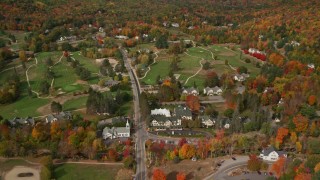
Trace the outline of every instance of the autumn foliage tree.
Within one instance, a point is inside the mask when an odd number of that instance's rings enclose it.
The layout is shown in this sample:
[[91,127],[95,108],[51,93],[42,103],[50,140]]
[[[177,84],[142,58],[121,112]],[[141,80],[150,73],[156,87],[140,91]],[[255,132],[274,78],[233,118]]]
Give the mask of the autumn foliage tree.
[[286,159],[284,157],[280,157],[271,167],[271,172],[272,170],[275,174],[278,179],[284,172],[284,168]]
[[311,106],[315,104],[317,99],[318,98],[314,95],[310,95],[312,96],[309,96],[308,101],[309,105],[311,105]]
[[152,179],[155,180],[166,180],[166,176],[164,172],[163,171],[159,169],[155,169],[153,172],[153,174]]
[[195,157],[196,150],[194,146],[189,144],[184,144],[180,150],[179,151],[179,157],[182,159],[191,159],[194,155]]
[[191,110],[191,111],[195,112],[199,112],[200,108],[200,103],[199,98],[198,96],[188,95],[186,99],[186,104]]
[[280,127],[277,132],[276,141],[277,143],[282,144],[283,142],[283,138],[288,135],[289,131],[287,128],[281,127]]
[[279,67],[283,66],[284,62],[284,57],[281,55],[276,53],[272,53],[269,57],[269,62]]
[[307,117],[304,116],[300,114],[299,114],[293,118],[293,121],[296,127],[296,131],[299,132],[304,132],[306,131],[308,127],[308,122],[309,124]]
[[186,180],[186,176],[183,172],[179,172],[176,177],[176,180]]
[[262,162],[256,155],[252,154],[253,155],[249,155],[249,159],[247,164],[247,168],[252,171],[256,171],[260,170]]
[[115,149],[109,149],[108,154],[109,159],[111,159],[113,161],[117,161],[118,157],[118,154]]

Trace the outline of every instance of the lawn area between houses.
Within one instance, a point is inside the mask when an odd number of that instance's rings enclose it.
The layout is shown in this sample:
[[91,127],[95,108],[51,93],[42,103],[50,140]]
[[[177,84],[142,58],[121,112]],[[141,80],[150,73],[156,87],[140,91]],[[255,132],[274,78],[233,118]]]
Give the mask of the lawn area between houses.
[[64,164],[56,167],[55,168],[53,174],[54,178],[61,180],[87,180],[91,179],[98,180],[114,180],[117,173],[120,169],[121,169],[122,165],[95,165],[75,164]]

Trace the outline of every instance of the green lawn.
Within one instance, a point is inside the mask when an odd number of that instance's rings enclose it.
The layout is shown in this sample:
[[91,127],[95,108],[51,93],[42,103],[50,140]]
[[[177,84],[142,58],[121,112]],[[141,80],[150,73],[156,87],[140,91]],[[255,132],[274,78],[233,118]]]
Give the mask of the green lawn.
[[[208,49],[216,55],[218,56],[218,60],[223,61],[228,60],[229,64],[234,67],[236,68],[240,66],[244,66],[247,67],[252,76],[255,76],[259,74],[260,73],[260,69],[256,67],[255,66],[254,64],[250,63],[246,63],[242,60],[240,60],[240,51],[238,50],[230,50],[223,46],[213,45],[214,46],[210,46]],[[244,54],[243,55],[244,57]]]
[[201,76],[201,75],[197,75],[189,79],[188,83],[185,85],[183,86],[189,87],[193,87],[194,83],[195,82],[198,89],[202,90],[204,88],[204,84],[205,80],[204,77]]
[[63,109],[66,110],[73,110],[83,108],[86,106],[86,102],[88,98],[88,96],[83,96],[85,97],[81,97],[74,99],[73,99],[66,101],[63,105]]
[[79,52],[74,52],[70,53],[74,55],[70,56],[72,57],[79,61],[82,66],[86,68],[93,73],[98,73],[99,71],[99,67],[96,63],[95,65],[95,60],[93,59],[88,58],[81,55],[81,53],[79,56]]
[[156,84],[156,79],[158,75],[163,78],[167,76],[169,74],[170,62],[168,61],[157,61],[155,64],[151,65],[151,70],[144,79],[141,80],[146,84],[152,85]]
[[39,107],[40,107],[47,104],[50,101],[46,99],[32,98],[26,95],[22,95],[22,97],[20,98],[15,102],[11,104],[5,105],[0,105],[0,110],[1,108],[0,114],[5,118],[9,119],[10,118],[16,117],[21,117],[32,116],[33,117],[41,115],[36,111]]
[[212,60],[212,56],[210,52],[204,49],[202,49],[198,47],[191,47],[193,48],[189,48],[187,52],[189,54],[193,56],[199,57],[200,58],[204,58],[206,60]]
[[55,168],[54,172],[53,173],[54,178],[55,178],[59,180],[90,180],[88,179],[97,180],[114,180],[117,173],[121,168],[123,166],[105,165],[93,165],[73,164],[64,164]]

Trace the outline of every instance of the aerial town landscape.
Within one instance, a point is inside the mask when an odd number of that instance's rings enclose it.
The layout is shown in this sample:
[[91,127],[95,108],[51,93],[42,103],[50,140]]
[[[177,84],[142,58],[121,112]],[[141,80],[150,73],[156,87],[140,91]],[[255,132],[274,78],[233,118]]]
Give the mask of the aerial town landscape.
[[0,180],[165,180],[320,180],[320,0],[110,0],[0,0]]

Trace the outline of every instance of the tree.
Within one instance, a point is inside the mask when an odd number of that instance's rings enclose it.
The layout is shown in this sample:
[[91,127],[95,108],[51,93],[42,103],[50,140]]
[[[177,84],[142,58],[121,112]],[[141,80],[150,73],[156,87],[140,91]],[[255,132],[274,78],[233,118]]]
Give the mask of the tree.
[[108,153],[108,157],[113,161],[117,161],[118,159],[118,154],[116,150],[114,149],[109,149]]
[[293,144],[296,143],[297,139],[297,136],[295,132],[290,132],[290,139]]
[[282,174],[283,174],[285,169],[284,168],[286,159],[284,157],[280,157],[271,167],[271,172],[272,170],[275,174],[278,179]]
[[320,171],[320,162],[315,166],[314,171],[315,172],[316,172]]
[[22,61],[26,61],[27,60],[26,56],[26,52],[23,50],[21,51],[19,51],[19,59]]
[[135,162],[133,157],[131,156],[129,156],[125,158],[124,161],[124,167],[129,168],[133,168]]
[[288,135],[289,130],[287,128],[281,127],[280,127],[277,132],[276,141],[277,142],[280,144],[282,144],[283,140],[284,137]]
[[293,118],[293,121],[296,127],[296,131],[299,132],[304,132],[306,131],[308,127],[308,123],[309,123],[307,118],[300,114],[299,114]]
[[58,113],[62,111],[62,105],[58,102],[53,101],[51,104],[51,111],[54,113]]
[[229,117],[227,118],[232,118],[234,111],[233,109],[229,108],[224,111],[224,116]]
[[181,148],[183,145],[187,143],[187,141],[185,137],[184,137],[180,139],[178,143],[178,146]]
[[191,111],[195,112],[199,112],[200,108],[200,104],[199,97],[197,96],[192,95],[188,95],[186,99],[186,104],[191,110]]
[[179,151],[179,157],[182,159],[190,159],[194,156],[195,156],[196,151],[194,146],[189,144],[184,144]]
[[186,180],[186,176],[183,172],[179,172],[176,177],[176,180]]
[[257,158],[257,156],[253,154],[254,155],[249,155],[249,159],[247,163],[247,168],[252,171],[259,171],[261,167],[262,162],[261,160]]
[[244,66],[241,66],[237,68],[237,72],[240,74],[244,73],[247,74],[248,73],[248,69]]
[[155,45],[156,47],[161,49],[164,48],[168,48],[167,36],[166,35],[162,35],[156,40]]
[[300,173],[296,175],[294,179],[295,180],[311,180],[311,174],[309,173]]
[[318,98],[314,95],[310,95],[312,96],[309,96],[308,100],[308,104],[311,106],[312,106],[316,103],[317,99]]
[[164,172],[163,171],[159,169],[155,169],[153,172],[152,180],[166,180],[166,176]]
[[41,81],[40,86],[40,92],[43,94],[48,94],[49,92],[50,85],[47,81],[43,80],[45,81]]

